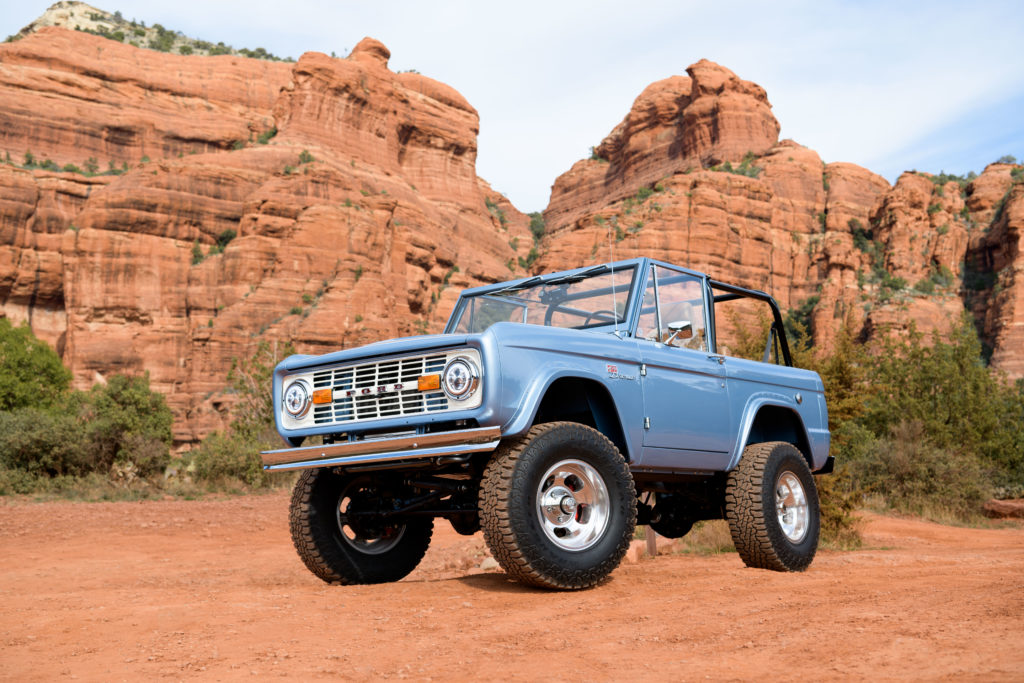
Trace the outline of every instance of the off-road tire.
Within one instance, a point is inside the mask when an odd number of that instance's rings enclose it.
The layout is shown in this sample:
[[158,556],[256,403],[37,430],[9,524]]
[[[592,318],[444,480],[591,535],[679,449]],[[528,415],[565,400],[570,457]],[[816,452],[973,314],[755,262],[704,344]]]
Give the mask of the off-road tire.
[[[493,556],[510,576],[524,583],[545,588],[575,590],[591,587],[605,579],[620,563],[627,551],[635,529],[637,500],[632,476],[624,459],[613,443],[595,429],[574,422],[553,422],[534,426],[524,437],[503,443],[488,462],[482,477],[480,516],[485,539]],[[554,543],[542,526],[538,491],[546,471],[564,462],[582,462],[601,478],[607,494],[607,522],[590,546],[579,550],[568,550]]]
[[[820,526],[820,514],[819,501],[813,477],[803,456],[797,448],[787,442],[768,442],[747,446],[738,466],[728,475],[725,492],[725,511],[734,545],[747,566],[778,571],[803,571],[811,564],[817,549]],[[807,513],[806,530],[798,541],[792,540],[784,533],[776,506],[776,488],[786,472],[796,477],[803,489]]]
[[361,551],[343,538],[336,513],[342,492],[354,478],[325,468],[303,470],[296,483],[291,500],[289,519],[292,539],[299,556],[310,571],[325,582],[332,584],[371,584],[397,581],[409,574],[421,561],[430,543],[433,527],[433,519],[426,517],[413,517],[401,522],[404,527],[398,540],[384,552],[372,554]]

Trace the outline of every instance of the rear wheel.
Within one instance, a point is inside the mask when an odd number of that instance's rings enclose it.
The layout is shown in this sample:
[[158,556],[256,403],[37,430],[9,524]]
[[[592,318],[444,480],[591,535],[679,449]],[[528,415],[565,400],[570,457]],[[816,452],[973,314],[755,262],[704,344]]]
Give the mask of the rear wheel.
[[741,557],[748,566],[783,571],[802,571],[808,567],[816,554],[820,525],[819,501],[812,474],[802,454],[791,444],[782,441],[748,445],[738,466],[729,474],[726,486],[726,514],[734,544]]
[[524,438],[503,444],[490,460],[482,478],[480,515],[486,541],[494,557],[510,575],[525,583],[548,588],[579,589],[596,585],[618,566],[627,550],[636,524],[636,496],[632,477],[622,455],[605,436],[593,429],[577,423],[559,422],[535,425]]
[[369,477],[338,474],[328,469],[313,469],[302,472],[295,486],[290,507],[290,527],[294,545],[307,568],[324,581],[333,584],[364,584],[397,581],[412,571],[424,556],[431,538],[434,521],[428,517],[399,518],[387,515],[403,491],[390,482]]

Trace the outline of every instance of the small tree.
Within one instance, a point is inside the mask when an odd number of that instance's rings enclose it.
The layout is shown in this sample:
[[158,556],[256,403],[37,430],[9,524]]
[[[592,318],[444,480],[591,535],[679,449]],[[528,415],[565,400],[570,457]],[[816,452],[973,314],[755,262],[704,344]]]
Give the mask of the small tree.
[[72,375],[63,365],[57,353],[44,342],[36,338],[26,324],[15,328],[7,318],[0,318],[0,410],[7,411],[22,407],[52,407],[68,389]]
[[136,467],[140,476],[147,476],[162,472],[169,460],[169,449],[172,439],[173,416],[162,394],[150,390],[148,373],[142,376],[115,375],[104,385],[95,385],[83,398],[82,415],[86,421],[88,438],[94,454],[94,467],[101,471],[108,470],[115,463],[129,463]]
[[235,359],[227,377],[232,390],[239,396],[233,410],[232,431],[257,436],[274,435],[274,412],[271,391],[273,369],[280,360],[296,352],[291,343],[272,343],[264,340],[259,343],[253,355],[247,359]]

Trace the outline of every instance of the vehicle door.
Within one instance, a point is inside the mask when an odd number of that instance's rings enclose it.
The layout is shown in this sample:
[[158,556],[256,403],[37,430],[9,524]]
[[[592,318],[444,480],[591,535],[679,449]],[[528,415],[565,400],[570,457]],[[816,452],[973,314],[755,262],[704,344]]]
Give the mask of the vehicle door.
[[703,277],[657,265],[651,265],[642,300],[636,337],[641,357],[641,377],[644,405],[644,427],[641,466],[691,470],[718,470],[726,467],[731,447],[731,419],[723,356],[709,353],[706,289]]

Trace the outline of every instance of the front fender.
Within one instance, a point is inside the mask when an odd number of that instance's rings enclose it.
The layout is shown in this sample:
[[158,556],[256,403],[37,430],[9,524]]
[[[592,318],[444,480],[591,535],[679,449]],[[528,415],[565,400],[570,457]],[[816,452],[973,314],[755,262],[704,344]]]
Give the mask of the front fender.
[[544,396],[553,383],[566,377],[595,382],[607,391],[613,403],[629,449],[633,450],[642,438],[642,421],[640,417],[643,401],[640,380],[640,364],[635,342],[610,336],[566,330],[500,323],[489,328],[495,335],[501,361],[501,396],[496,411],[504,436],[518,436],[526,433],[532,425]]
[[528,386],[516,411],[502,428],[503,434],[507,436],[518,436],[524,434],[532,425],[541,401],[552,384],[560,379],[569,378],[591,380],[603,386],[612,398],[617,416],[624,430],[627,423],[620,407],[621,387],[613,387],[609,378],[576,368],[565,367],[546,371],[533,377]]

